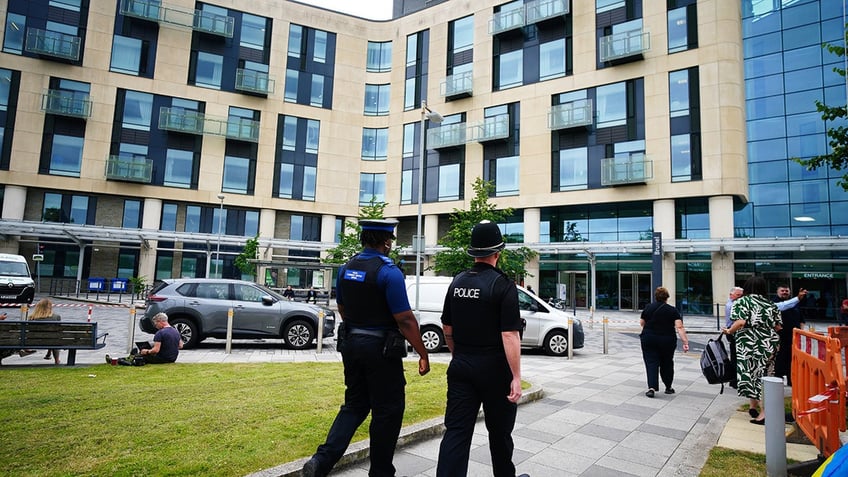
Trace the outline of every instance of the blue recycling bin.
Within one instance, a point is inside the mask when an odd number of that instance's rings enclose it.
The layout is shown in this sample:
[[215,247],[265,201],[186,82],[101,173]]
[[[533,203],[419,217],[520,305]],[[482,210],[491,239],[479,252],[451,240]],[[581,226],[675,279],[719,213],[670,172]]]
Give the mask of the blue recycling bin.
[[88,287],[89,291],[105,291],[105,278],[99,277],[90,277],[88,280]]
[[124,278],[112,278],[111,281],[111,292],[125,292],[127,289],[128,279]]

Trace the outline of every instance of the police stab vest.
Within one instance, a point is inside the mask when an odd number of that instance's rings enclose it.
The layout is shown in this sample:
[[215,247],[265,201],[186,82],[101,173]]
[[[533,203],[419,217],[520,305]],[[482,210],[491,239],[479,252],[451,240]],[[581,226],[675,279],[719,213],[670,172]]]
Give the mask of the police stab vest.
[[396,323],[386,301],[384,291],[377,285],[377,277],[383,266],[395,266],[389,257],[379,256],[363,259],[358,254],[348,262],[343,269],[340,284],[344,305],[345,321],[348,325],[372,328],[397,328]]

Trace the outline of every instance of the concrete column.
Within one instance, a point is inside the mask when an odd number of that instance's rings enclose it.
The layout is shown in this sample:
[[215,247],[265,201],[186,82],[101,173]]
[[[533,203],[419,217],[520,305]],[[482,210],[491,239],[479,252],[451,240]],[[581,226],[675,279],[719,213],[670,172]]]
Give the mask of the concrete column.
[[[541,215],[541,208],[528,208],[524,210],[524,243],[540,243]],[[525,285],[531,285],[538,294],[539,286],[540,263],[538,256],[525,264],[525,269],[527,273],[525,280]]]
[[[713,303],[723,304],[727,301],[729,289],[735,285],[735,277],[734,256],[733,252],[726,252],[718,251],[711,254],[712,261],[711,268],[713,295]],[[734,233],[733,226],[733,196],[715,196],[709,198],[709,213],[710,239],[727,238],[732,238]],[[722,317],[725,313],[724,306],[719,306],[719,312]]]
[[[333,243],[337,240],[336,231],[336,221],[337,217],[333,215],[322,215],[321,232],[321,241],[327,243]],[[329,290],[333,288],[332,278],[332,268],[323,269],[323,282],[325,290]],[[328,254],[322,252],[321,256],[324,257]]]
[[[674,200],[657,200],[653,202],[653,231],[662,233],[663,241],[670,240],[675,238],[675,218],[676,216]],[[662,286],[668,289],[670,295],[669,304],[675,305],[676,285],[675,253],[664,253],[662,263]],[[650,294],[653,296],[653,289]]]
[[[425,215],[423,219],[423,232],[425,239],[425,248],[427,248],[436,246],[439,238],[439,219],[438,215]],[[432,254],[426,254],[422,254],[422,276],[433,275],[433,271],[423,271],[433,264],[432,258]]]
[[[158,250],[158,240],[145,240],[141,245],[139,256],[139,267],[137,276],[145,278],[148,284],[152,284],[155,279],[157,248]],[[150,198],[145,198],[142,207],[142,229],[158,231],[161,223],[162,203],[162,199]]]
[[[26,202],[27,188],[25,187],[13,185],[6,185],[4,193],[2,211],[2,218],[9,220],[23,220]],[[8,235],[0,243],[0,252],[14,254],[18,254],[20,250],[19,241],[19,236],[14,236]]]
[[[261,238],[273,238],[276,227],[276,211],[271,209],[261,209],[258,234],[261,242]],[[273,249],[269,247],[260,247],[260,260],[272,260]],[[263,275],[264,277],[264,270],[262,270]]]

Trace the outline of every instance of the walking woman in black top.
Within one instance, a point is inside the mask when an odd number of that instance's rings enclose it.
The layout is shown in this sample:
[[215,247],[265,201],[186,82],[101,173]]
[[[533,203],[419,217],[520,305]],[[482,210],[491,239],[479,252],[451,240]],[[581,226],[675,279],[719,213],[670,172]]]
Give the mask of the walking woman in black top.
[[655,297],[656,301],[645,307],[641,315],[640,322],[642,329],[640,336],[643,359],[646,367],[648,390],[645,394],[652,399],[659,388],[659,377],[665,385],[665,394],[675,394],[672,386],[674,375],[674,366],[673,359],[677,341],[676,332],[683,341],[683,349],[686,353],[689,349],[689,340],[683,325],[682,317],[676,308],[666,303],[669,296],[668,289],[659,286],[655,291]]

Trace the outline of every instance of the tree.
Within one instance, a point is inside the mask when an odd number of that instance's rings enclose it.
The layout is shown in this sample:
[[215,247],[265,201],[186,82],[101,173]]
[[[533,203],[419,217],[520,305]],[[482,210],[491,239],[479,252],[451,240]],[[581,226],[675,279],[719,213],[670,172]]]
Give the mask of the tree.
[[[831,153],[806,159],[793,158],[793,160],[811,171],[823,167],[829,167],[838,171],[848,168],[848,128],[843,125],[828,128],[826,133],[829,138],[829,144],[831,148]],[[828,106],[820,101],[815,100],[817,111],[822,114],[822,119],[827,123],[844,123],[846,116],[846,105]],[[845,57],[845,47],[840,45],[825,43],[824,47],[831,53],[841,57]],[[848,192],[848,172],[836,183]],[[846,69],[836,66],[832,69],[844,79],[846,75]],[[848,38],[848,32],[845,37]]]
[[[472,228],[482,220],[489,220],[496,223],[505,221],[513,213],[512,208],[497,210],[495,204],[489,202],[489,197],[494,190],[494,184],[477,177],[473,184],[475,195],[471,201],[469,210],[454,209],[450,217],[451,226],[446,234],[438,240],[438,244],[448,248],[433,255],[435,263],[432,269],[438,273],[444,273],[452,276],[472,266],[473,258],[467,255],[466,251],[470,244]],[[505,249],[501,255],[497,266],[516,281],[521,281],[528,275],[524,267],[527,262],[535,258],[538,254],[527,247],[522,247],[515,249]]]
[[251,260],[256,260],[259,245],[258,236],[247,240],[241,253],[235,258],[234,263],[237,268],[244,274],[248,274],[254,278],[256,274],[256,267],[255,262],[251,262]]
[[[323,259],[323,263],[344,264],[363,248],[360,240],[361,226],[356,222],[346,220],[343,230],[339,235],[339,245],[333,248],[327,250],[327,257]],[[388,204],[384,202],[377,202],[373,196],[370,203],[361,207],[358,217],[359,220],[366,219],[383,219],[385,209]],[[397,250],[402,247],[396,243],[388,255],[397,264],[400,258]]]

